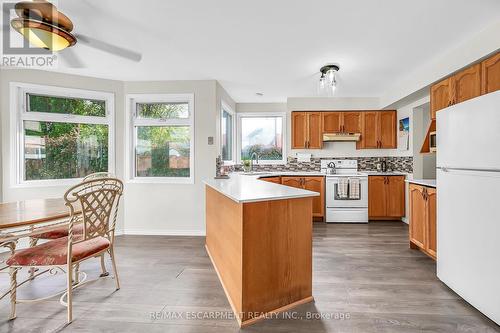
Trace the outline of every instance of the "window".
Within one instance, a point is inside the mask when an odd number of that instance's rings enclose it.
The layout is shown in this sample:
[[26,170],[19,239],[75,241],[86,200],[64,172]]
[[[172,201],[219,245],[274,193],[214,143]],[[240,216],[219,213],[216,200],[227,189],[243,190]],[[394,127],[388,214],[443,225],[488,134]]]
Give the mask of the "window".
[[285,129],[286,119],[284,114],[280,113],[266,113],[265,115],[261,114],[238,114],[238,131],[239,135],[238,148],[238,161],[250,159],[253,153],[257,153],[259,157],[259,164],[286,164]]
[[131,147],[130,179],[137,181],[190,183],[194,183],[194,131],[193,94],[171,95],[157,95],[139,94],[127,96],[132,114],[132,122],[130,131]]
[[235,146],[234,142],[235,132],[235,121],[234,112],[226,103],[222,102],[221,105],[221,153],[222,159],[226,164],[234,163],[235,159]]
[[16,113],[11,119],[12,130],[14,134],[14,156],[18,156],[14,160],[12,167],[16,175],[14,185],[42,184],[46,185],[51,184],[58,185],[71,182],[94,172],[114,172],[114,161],[112,140],[113,136],[113,94],[56,87],[31,85],[18,83],[11,83],[12,110]]

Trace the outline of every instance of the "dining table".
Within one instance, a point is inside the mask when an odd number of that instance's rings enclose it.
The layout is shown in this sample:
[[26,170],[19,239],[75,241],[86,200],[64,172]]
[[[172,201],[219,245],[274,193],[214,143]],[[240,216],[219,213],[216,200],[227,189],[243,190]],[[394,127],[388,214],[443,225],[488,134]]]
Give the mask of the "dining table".
[[36,233],[46,232],[68,223],[70,212],[63,198],[50,198],[48,199],[35,199],[11,202],[4,203],[0,203],[0,246],[9,247],[14,252],[15,242],[18,238],[27,237]]

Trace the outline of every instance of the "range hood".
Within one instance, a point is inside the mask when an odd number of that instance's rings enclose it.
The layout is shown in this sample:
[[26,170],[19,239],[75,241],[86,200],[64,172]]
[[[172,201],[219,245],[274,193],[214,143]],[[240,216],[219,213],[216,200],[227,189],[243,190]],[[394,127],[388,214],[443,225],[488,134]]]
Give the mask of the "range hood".
[[323,142],[347,141],[359,141],[362,134],[358,133],[324,133],[323,136]]

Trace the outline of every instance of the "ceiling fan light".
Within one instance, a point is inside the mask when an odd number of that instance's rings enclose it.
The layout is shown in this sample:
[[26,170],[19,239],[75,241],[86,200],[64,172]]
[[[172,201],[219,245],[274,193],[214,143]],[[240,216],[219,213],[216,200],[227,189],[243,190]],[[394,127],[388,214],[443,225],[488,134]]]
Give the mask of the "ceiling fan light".
[[48,49],[52,51],[59,51],[75,44],[77,39],[71,34],[55,26],[53,26],[44,22],[34,20],[17,18],[11,21],[12,27],[26,38],[32,46]]

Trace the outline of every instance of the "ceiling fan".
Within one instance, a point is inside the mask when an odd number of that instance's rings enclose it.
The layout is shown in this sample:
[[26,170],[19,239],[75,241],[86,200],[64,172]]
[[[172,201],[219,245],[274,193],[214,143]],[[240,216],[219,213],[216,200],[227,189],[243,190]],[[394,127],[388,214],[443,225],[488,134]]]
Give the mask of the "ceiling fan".
[[76,45],[77,41],[99,50],[139,63],[142,57],[140,53],[111,44],[85,35],[73,33],[73,23],[68,17],[61,12],[51,3],[45,0],[34,0],[32,1],[22,1],[15,4],[15,11],[18,17],[11,19],[11,26],[34,46],[50,50],[54,52],[59,52],[64,51],[59,55],[72,67],[83,67],[82,63],[76,54],[70,51],[70,48]]

